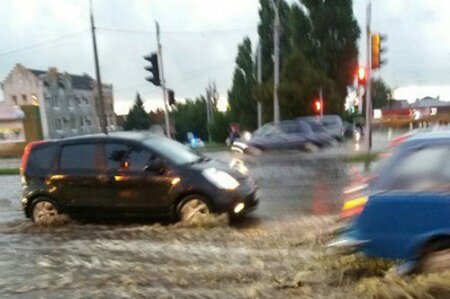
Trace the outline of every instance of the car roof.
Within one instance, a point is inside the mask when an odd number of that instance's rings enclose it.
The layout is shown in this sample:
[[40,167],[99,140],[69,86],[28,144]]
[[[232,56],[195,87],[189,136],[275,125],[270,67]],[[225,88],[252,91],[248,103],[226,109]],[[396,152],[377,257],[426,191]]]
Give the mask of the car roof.
[[422,132],[414,135],[405,141],[405,144],[410,146],[422,143],[436,143],[449,142],[450,144],[450,130],[441,130],[443,131]]
[[62,139],[54,140],[48,140],[58,143],[72,143],[90,141],[106,141],[110,140],[131,141],[141,141],[145,139],[158,138],[165,138],[159,135],[145,132],[112,132],[107,135],[102,133],[85,135],[79,136],[70,137]]

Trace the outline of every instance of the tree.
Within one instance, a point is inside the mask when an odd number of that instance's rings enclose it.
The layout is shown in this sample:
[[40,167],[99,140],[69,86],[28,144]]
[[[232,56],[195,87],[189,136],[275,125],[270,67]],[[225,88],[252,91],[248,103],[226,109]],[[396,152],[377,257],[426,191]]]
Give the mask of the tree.
[[[258,25],[258,32],[262,49],[262,77],[263,81],[267,81],[273,78],[273,48],[274,50],[273,32],[274,18],[275,14],[273,4],[273,0],[260,0],[260,8],[259,12],[260,22]],[[290,8],[285,0],[277,0],[281,27],[280,46],[280,66],[284,62],[284,57],[288,55],[291,49],[290,20]]]
[[238,47],[238,53],[236,59],[236,65],[233,76],[232,87],[228,94],[228,98],[230,109],[230,116],[232,121],[237,122],[244,128],[249,129],[254,129],[256,126],[256,102],[253,98],[253,89],[256,84],[256,80],[254,70],[254,63],[252,55],[252,48],[250,39],[247,37]]
[[148,130],[151,124],[150,119],[148,115],[143,106],[143,102],[139,93],[137,93],[135,101],[133,107],[129,111],[124,127],[124,129],[128,131],[133,130]]
[[183,142],[187,141],[187,133],[191,132],[197,137],[203,140],[207,140],[208,135],[207,132],[206,105],[206,99],[202,96],[192,100],[188,99],[183,103],[177,102],[173,108],[171,113],[171,117],[174,123],[176,132],[175,136],[178,141]]
[[373,108],[375,108],[379,109],[384,107],[390,103],[393,100],[392,95],[392,91],[390,87],[386,85],[386,84],[381,78],[371,79],[371,95]]
[[360,35],[360,30],[353,13],[352,0],[342,0],[338,1],[334,0],[302,0],[302,3],[306,9],[311,23],[311,32],[313,52],[317,54],[313,57],[310,57],[316,66],[324,70],[327,76],[335,82],[343,102],[347,92],[347,87],[353,80],[355,71],[358,64],[358,47],[357,43]]
[[281,77],[282,79],[279,91],[280,95],[280,105],[283,118],[293,118],[298,116],[314,114],[313,105],[313,100],[319,96],[319,89],[321,88],[323,92],[324,104],[324,113],[335,113],[340,110],[339,95],[337,92],[335,83],[327,77],[325,73],[311,65],[300,50],[294,50],[286,60]]

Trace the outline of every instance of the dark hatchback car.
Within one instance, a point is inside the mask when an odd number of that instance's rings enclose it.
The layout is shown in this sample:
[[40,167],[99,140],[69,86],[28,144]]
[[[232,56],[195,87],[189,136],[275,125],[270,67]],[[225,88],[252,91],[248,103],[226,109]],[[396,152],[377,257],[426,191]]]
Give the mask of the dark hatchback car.
[[257,187],[253,179],[246,174],[246,169],[243,165],[231,166],[223,162],[204,157],[188,149],[181,144],[165,137],[140,133],[117,133],[108,135],[95,135],[71,138],[55,141],[43,141],[29,144],[25,150],[21,167],[23,190],[22,205],[26,216],[37,222],[44,222],[61,213],[73,216],[92,217],[146,216],[155,215],[168,215],[180,220],[188,220],[199,213],[228,213],[232,216],[240,216],[255,209],[258,204]]

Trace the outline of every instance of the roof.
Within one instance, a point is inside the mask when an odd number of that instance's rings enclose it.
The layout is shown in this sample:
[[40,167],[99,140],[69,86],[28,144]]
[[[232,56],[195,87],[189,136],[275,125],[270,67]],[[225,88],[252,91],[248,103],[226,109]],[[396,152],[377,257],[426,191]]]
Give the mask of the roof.
[[[92,84],[94,80],[90,77],[87,75],[80,75],[68,74],[71,80],[73,89],[77,89],[92,90],[93,87]],[[29,71],[33,73],[35,76],[39,77],[39,76],[47,74],[49,72],[40,70],[29,69]],[[58,76],[63,76],[64,74],[58,72]]]

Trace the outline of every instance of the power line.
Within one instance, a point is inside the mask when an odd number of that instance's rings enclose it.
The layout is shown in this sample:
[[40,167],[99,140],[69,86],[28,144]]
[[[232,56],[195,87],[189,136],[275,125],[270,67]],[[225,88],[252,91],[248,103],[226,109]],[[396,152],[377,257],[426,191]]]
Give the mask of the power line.
[[[223,29],[201,30],[197,31],[193,30],[173,31],[163,31],[160,33],[169,34],[202,34],[223,33],[244,32],[252,30],[256,30],[256,27],[250,27],[246,28],[237,28]],[[126,33],[132,33],[149,35],[152,34],[152,35],[157,33],[154,31],[137,30],[131,29],[117,28],[97,27],[97,29],[103,31],[107,32]]]
[[3,56],[11,55],[16,53],[33,49],[56,43],[66,39],[68,39],[80,34],[88,31],[88,28],[84,30],[80,31],[69,34],[53,39],[31,45],[13,50],[1,53],[0,52],[0,57]]
[[[228,59],[219,62],[211,66],[194,69],[178,76],[175,76],[166,78],[166,80],[169,79],[173,81],[174,80],[179,80],[184,78],[189,77],[191,78],[196,76],[196,75],[205,71],[211,70],[216,68],[226,63],[233,61],[235,59]],[[137,85],[129,86],[117,89],[115,92],[122,92],[130,89],[149,86],[148,84],[141,84]]]

